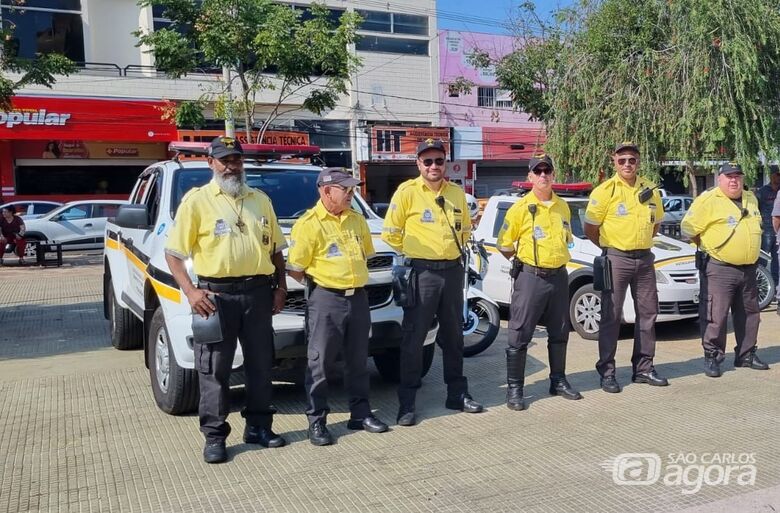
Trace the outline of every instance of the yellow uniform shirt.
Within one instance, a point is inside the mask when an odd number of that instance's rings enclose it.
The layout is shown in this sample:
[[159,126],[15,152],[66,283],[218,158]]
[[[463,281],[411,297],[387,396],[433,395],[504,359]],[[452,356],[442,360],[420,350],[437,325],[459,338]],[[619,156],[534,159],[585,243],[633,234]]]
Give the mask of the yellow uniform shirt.
[[[508,251],[517,249],[517,256],[524,264],[547,268],[557,268],[566,264],[570,259],[568,244],[572,241],[570,209],[566,202],[553,193],[551,201],[542,202],[532,191],[516,202],[508,211],[498,236],[497,245],[499,250]],[[536,212],[533,217],[527,207],[532,204],[536,205]],[[538,263],[535,263],[534,252],[534,238],[536,240]]]
[[375,253],[369,227],[364,217],[350,208],[339,216],[334,216],[327,211],[320,201],[306,213],[293,225],[287,261],[287,268],[294,271],[303,271],[308,275],[320,286],[344,290],[364,286],[368,280],[367,258]]
[[[275,268],[271,259],[272,254],[285,248],[287,244],[279,225],[270,200],[263,192],[247,187],[239,197],[234,198],[223,192],[213,180],[205,186],[191,190],[184,197],[177,211],[174,225],[167,236],[166,252],[183,259],[192,256],[195,273],[200,276],[219,278],[274,274]],[[243,229],[236,226],[239,216],[244,224]]]
[[689,237],[699,236],[701,240],[701,249],[717,260],[735,265],[753,264],[758,260],[761,243],[761,217],[757,199],[752,192],[742,191],[742,210],[717,187],[703,193],[694,200],[682,221],[681,226],[682,233]]
[[650,200],[644,204],[639,202],[638,194],[645,187],[655,187],[650,181],[637,177],[634,187],[629,185],[617,174],[593,190],[585,214],[585,222],[600,227],[600,245],[624,251],[650,249],[653,245],[653,236],[654,226],[661,223],[664,213],[660,194],[655,189]]
[[[463,190],[458,186],[445,181],[438,192],[431,190],[422,179],[419,177],[402,183],[393,196],[384,221],[382,239],[395,250],[411,258],[438,260],[453,260],[461,257],[447,219],[460,239],[461,245],[467,240],[471,231],[470,213]],[[436,204],[435,199],[439,195],[444,197],[444,211]]]

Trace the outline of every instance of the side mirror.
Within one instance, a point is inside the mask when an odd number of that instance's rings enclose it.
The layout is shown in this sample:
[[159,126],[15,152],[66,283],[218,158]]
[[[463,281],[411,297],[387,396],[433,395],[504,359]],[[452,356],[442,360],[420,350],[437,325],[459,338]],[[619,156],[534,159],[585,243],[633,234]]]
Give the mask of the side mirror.
[[122,228],[135,229],[151,229],[147,204],[129,204],[120,206],[114,222]]
[[63,219],[62,215],[58,215],[51,218],[50,221],[55,222],[59,222],[63,220]]

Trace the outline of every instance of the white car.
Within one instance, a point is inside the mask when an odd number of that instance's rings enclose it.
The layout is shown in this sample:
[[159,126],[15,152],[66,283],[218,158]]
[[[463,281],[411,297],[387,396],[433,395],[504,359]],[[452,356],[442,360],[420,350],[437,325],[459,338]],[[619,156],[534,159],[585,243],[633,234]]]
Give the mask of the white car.
[[30,219],[36,219],[53,210],[63,204],[59,202],[40,200],[20,200],[0,205],[0,208],[4,208],[10,206],[14,208],[16,214],[26,221]]
[[[693,246],[659,234],[654,240],[655,265],[659,299],[658,322],[698,318],[699,285],[698,272],[695,267],[695,251]],[[584,216],[588,201],[586,197],[563,197],[569,204],[572,216],[573,245],[570,249],[572,259],[567,265],[569,275],[570,319],[572,327],[584,338],[594,340],[598,338],[601,305],[600,293],[593,290],[593,261],[602,251],[585,237],[583,227]],[[509,305],[511,297],[511,279],[509,275],[510,263],[496,248],[497,237],[507,211],[521,197],[517,196],[495,196],[489,199],[475,233],[475,239],[484,241],[490,255],[487,273],[482,285],[483,291],[500,304]],[[633,302],[629,288],[623,310],[623,323],[634,323],[636,318]]]
[[102,249],[104,245],[104,233],[107,219],[116,216],[120,206],[128,202],[121,200],[85,200],[71,202],[53,210],[39,218],[25,221],[26,231],[25,238],[29,241],[36,241],[56,243],[62,243],[62,250],[91,249]]

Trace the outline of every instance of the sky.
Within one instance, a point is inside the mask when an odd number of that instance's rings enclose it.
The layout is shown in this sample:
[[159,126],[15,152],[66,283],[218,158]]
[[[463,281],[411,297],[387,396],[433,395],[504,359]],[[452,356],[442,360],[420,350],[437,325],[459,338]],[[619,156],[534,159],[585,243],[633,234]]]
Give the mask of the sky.
[[[506,23],[517,6],[523,0],[437,0],[438,22],[438,28],[443,29],[478,32],[497,33],[509,33],[502,25]],[[539,13],[547,16],[552,11],[561,6],[569,6],[574,0],[535,0]]]

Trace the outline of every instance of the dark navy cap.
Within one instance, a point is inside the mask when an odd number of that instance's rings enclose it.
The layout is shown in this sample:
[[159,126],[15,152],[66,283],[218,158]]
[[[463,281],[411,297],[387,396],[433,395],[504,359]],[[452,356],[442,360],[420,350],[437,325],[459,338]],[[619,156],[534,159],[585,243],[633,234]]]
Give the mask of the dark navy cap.
[[536,167],[542,164],[546,164],[550,169],[555,169],[551,158],[546,154],[542,153],[533,156],[530,161],[529,166],[529,171],[534,171]]
[[243,155],[243,150],[238,140],[234,138],[223,136],[213,138],[209,151],[209,156],[216,158],[223,158],[232,155]]
[[344,168],[340,167],[331,167],[322,169],[318,176],[317,183],[318,186],[329,185],[340,185],[346,187],[361,185],[363,183],[358,179],[354,178],[350,172]]
[[736,163],[732,162],[729,162],[720,166],[719,174],[725,174],[744,173],[740,166]]
[[624,150],[629,150],[633,151],[638,154],[640,153],[638,146],[633,142],[629,141],[625,141],[615,146],[614,154],[616,154]]
[[417,147],[417,156],[418,156],[425,151],[431,149],[442,151],[446,156],[446,146],[444,142],[440,139],[435,139],[429,138],[424,141],[420,142]]

